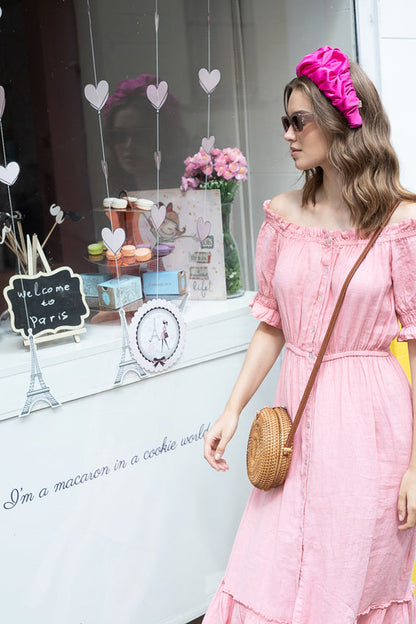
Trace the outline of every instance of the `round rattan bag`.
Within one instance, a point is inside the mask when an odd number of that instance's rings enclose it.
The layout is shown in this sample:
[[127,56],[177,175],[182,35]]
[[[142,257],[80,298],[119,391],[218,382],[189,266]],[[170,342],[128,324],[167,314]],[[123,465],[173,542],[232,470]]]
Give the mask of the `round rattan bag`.
[[267,491],[282,484],[286,477],[290,465],[292,453],[292,447],[286,448],[285,444],[292,425],[288,412],[284,407],[265,407],[258,411],[251,427],[248,441],[247,454],[247,469],[249,480],[255,487]]

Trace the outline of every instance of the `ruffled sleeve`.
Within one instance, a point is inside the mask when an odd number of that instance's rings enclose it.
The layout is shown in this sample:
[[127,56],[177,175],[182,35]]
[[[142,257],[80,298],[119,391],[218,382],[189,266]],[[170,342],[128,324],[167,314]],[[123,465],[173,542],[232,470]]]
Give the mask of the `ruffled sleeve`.
[[258,286],[258,292],[249,304],[252,308],[251,314],[261,321],[263,321],[274,327],[281,328],[281,319],[277,300],[274,291],[274,279],[278,249],[278,233],[271,223],[266,220],[263,224],[259,233],[257,244],[255,263],[256,275]]
[[401,325],[401,329],[397,338],[398,341],[405,341],[416,339],[416,231],[410,235],[392,242],[392,270],[393,288],[396,312]]

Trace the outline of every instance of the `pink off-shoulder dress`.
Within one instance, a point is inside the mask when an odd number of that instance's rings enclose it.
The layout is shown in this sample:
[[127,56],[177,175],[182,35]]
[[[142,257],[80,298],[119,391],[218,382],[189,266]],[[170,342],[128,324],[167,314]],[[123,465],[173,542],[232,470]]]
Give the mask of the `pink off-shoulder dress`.
[[[296,436],[292,463],[284,486],[267,492],[253,488],[237,534],[225,576],[206,614],[203,624],[415,624],[415,606],[411,573],[415,556],[415,530],[398,531],[397,500],[401,479],[409,464],[412,441],[412,404],[410,386],[402,369],[389,350],[390,343],[400,330],[398,340],[416,339],[416,220],[388,225],[353,278]],[[284,331],[286,347],[274,405],[286,405],[293,416],[308,379],[344,279],[366,243],[354,230],[336,231],[304,227],[285,221],[265,203],[265,219],[258,238],[256,269],[259,290],[252,303],[252,312],[257,318]]]

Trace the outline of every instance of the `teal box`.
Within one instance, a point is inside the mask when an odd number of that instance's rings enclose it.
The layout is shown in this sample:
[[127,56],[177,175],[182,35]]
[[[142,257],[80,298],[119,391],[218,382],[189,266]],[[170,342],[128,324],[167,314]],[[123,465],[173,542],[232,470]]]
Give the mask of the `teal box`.
[[95,273],[91,274],[79,274],[82,279],[83,291],[86,297],[98,297],[98,285],[110,279],[112,274],[104,274]]
[[115,310],[135,301],[142,299],[143,295],[141,281],[140,277],[125,275],[118,279],[114,278],[99,284],[98,287],[98,299],[100,309],[110,309]]
[[182,270],[178,270],[174,271],[146,272],[142,275],[143,282],[143,290],[145,295],[183,295],[186,291],[186,273]]

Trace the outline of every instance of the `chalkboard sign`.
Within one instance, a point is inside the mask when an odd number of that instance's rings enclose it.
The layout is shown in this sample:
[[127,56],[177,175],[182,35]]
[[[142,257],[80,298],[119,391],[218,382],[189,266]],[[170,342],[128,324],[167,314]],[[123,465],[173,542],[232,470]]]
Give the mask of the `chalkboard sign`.
[[74,273],[70,267],[63,267],[47,273],[40,272],[35,275],[15,275],[10,279],[9,286],[4,289],[4,295],[6,299],[11,317],[11,328],[26,338],[28,337],[28,327],[31,327],[34,337],[47,333],[56,333],[61,330],[78,329],[84,325],[84,319],[89,315],[89,311],[82,288],[82,280],[80,276]]

